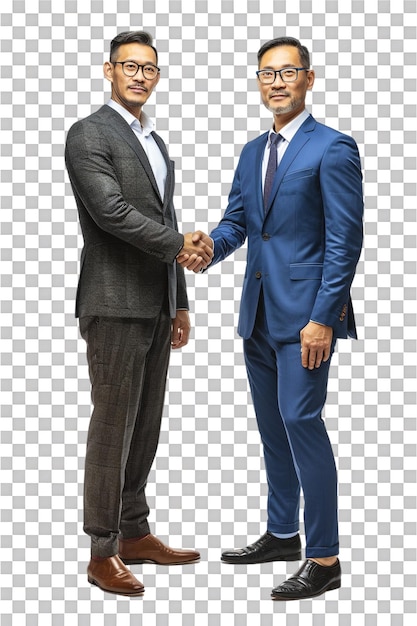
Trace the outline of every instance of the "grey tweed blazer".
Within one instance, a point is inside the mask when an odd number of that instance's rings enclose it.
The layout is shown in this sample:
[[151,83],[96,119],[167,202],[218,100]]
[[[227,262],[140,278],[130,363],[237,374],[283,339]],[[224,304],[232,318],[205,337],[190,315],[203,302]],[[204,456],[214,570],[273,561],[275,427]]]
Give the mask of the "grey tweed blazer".
[[68,132],[65,154],[66,164],[77,206],[84,242],[76,302],[76,317],[95,315],[112,317],[147,318],[156,317],[168,298],[171,317],[175,317],[177,309],[188,309],[184,271],[174,260],[183,244],[183,236],[178,233],[173,201],[174,185],[174,163],[170,160],[163,140],[156,133],[152,133],[167,163],[167,176],[164,199],[160,195],[152,170],[145,152],[129,125],[115,110],[105,105],[84,120],[76,122]]

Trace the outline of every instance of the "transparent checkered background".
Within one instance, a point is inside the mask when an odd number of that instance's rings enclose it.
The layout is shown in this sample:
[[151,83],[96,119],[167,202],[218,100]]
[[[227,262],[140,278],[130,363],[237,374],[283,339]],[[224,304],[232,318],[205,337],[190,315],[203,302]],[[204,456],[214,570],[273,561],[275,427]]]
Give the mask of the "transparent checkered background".
[[[416,412],[416,2],[412,0],[261,0],[1,0],[1,314],[1,626],[167,626],[273,626],[408,626],[416,624]],[[176,206],[182,230],[213,228],[223,213],[241,146],[269,127],[271,116],[261,105],[255,81],[256,53],[262,42],[285,33],[299,38],[311,49],[317,80],[308,104],[317,119],[356,137],[363,160],[366,203],[364,248],[353,290],[360,341],[340,341],[333,363],[325,417],[339,466],[341,551],[343,588],[311,601],[272,603],[269,590],[294,571],[295,564],[278,563],[235,568],[219,562],[221,548],[242,547],[265,531],[266,492],[263,462],[236,326],[245,261],[244,249],[205,276],[187,275],[195,331],[188,347],[172,356],[160,446],[148,486],[153,531],[173,546],[196,547],[202,551],[202,562],[186,567],[132,566],[147,588],[144,598],[130,599],[105,594],[86,582],[89,541],[82,531],[82,485],[86,434],[90,411],[89,383],[84,349],[73,314],[81,240],[74,203],[63,160],[66,130],[108,100],[109,84],[101,77],[111,38],[119,31],[145,28],[153,34],[160,53],[161,80],[147,107],[176,162]]]

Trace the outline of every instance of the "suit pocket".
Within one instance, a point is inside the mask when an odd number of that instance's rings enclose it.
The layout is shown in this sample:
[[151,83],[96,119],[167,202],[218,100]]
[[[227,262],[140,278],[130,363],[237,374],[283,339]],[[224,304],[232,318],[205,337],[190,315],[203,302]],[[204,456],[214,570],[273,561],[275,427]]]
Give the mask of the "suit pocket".
[[292,172],[288,174],[283,178],[282,183],[293,180],[302,178],[309,177],[313,175],[313,168],[307,168],[309,169],[297,170]]
[[319,263],[295,263],[290,265],[290,280],[305,280],[307,279],[320,280],[322,279],[323,264]]

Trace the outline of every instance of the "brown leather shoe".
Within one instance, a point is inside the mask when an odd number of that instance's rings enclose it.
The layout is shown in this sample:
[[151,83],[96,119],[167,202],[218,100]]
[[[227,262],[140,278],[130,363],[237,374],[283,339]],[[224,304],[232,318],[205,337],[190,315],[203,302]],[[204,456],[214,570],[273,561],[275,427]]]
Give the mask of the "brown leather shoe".
[[200,558],[199,552],[193,550],[173,549],[165,545],[155,536],[150,534],[137,540],[127,540],[119,539],[119,555],[122,561],[126,564],[131,564],[152,563],[162,565],[174,565],[197,562]]
[[102,560],[97,561],[92,559],[87,567],[88,581],[92,584],[97,586],[104,591],[121,595],[130,596],[138,596],[144,594],[144,585],[136,579],[134,575],[125,566],[117,555],[115,555]]

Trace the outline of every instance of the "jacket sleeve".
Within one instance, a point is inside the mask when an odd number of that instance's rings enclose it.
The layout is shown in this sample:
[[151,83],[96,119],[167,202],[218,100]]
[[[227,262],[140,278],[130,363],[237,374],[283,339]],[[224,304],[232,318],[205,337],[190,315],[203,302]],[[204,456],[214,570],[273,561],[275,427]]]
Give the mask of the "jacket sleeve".
[[214,256],[212,262],[209,267],[223,260],[237,249],[241,247],[245,241],[247,236],[246,225],[246,218],[242,199],[240,182],[241,166],[240,168],[240,160],[235,174],[228,200],[228,205],[223,217],[216,228],[209,234],[214,242]]
[[[177,288],[176,299],[177,310],[181,309],[189,310],[189,303],[187,293],[187,288],[185,274],[184,270],[182,266],[178,264],[174,264],[174,268],[176,273]],[[175,211],[172,205],[172,211],[174,227],[176,229],[178,228],[177,219]]]
[[113,151],[108,140],[100,131],[100,125],[84,121],[80,121],[73,125],[68,133],[65,152],[66,166],[77,203],[81,203],[86,209],[91,217],[101,229],[155,257],[164,262],[172,264],[183,245],[183,236],[174,229],[159,223],[143,214],[135,207],[125,200],[113,164]]
[[350,300],[350,289],[361,252],[363,236],[363,204],[362,177],[360,159],[356,144],[353,139],[345,135],[340,135],[329,145],[322,159],[320,167],[320,188],[323,202],[325,247],[322,280],[311,314],[311,320],[334,327],[341,323],[348,309]]

